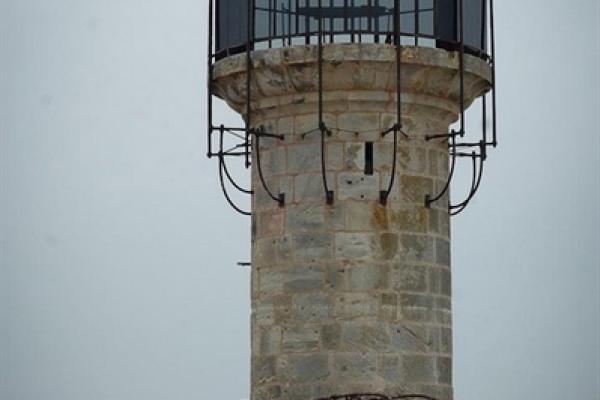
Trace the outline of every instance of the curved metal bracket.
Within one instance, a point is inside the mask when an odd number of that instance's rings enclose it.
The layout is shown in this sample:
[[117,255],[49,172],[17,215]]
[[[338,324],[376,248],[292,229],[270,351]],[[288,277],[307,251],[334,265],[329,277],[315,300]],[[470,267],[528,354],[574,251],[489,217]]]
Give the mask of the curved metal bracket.
[[327,178],[326,164],[325,155],[325,135],[331,135],[331,131],[329,131],[323,122],[320,123],[321,139],[321,162],[322,178],[324,190],[326,197],[326,203],[331,206],[334,202],[334,192],[329,189]]
[[[395,181],[397,158],[397,140],[399,130],[400,132],[400,127],[398,123],[391,128],[393,132],[393,159],[390,180],[388,187],[385,191],[380,191],[380,202],[382,205],[386,205],[389,196],[392,190]],[[391,131],[387,131],[382,133],[382,137],[383,137]]]
[[224,156],[225,155],[221,156],[223,159],[223,169],[228,180],[232,186],[233,186],[239,191],[246,194],[253,195],[254,191],[250,189],[246,189],[242,187],[238,184],[235,181],[232,177],[227,167],[225,160],[224,161]]
[[237,184],[231,176],[227,168],[225,160],[226,153],[223,150],[223,141],[224,129],[221,127],[220,131],[218,159],[219,159],[219,175],[220,185],[225,198],[232,208],[233,208],[240,214],[249,216],[253,213],[243,210],[236,205],[230,197],[225,185],[224,173],[231,184],[237,189],[244,193],[253,194],[253,191],[251,190],[244,189]]
[[221,187],[223,193],[227,201],[230,205],[233,208],[239,213],[243,215],[250,216],[252,215],[252,213],[247,211],[245,211],[238,207],[232,200],[229,195],[225,186],[223,174],[224,156],[220,154],[219,159],[219,175]]
[[[219,147],[219,156],[221,160],[223,170],[229,182],[233,186],[239,191],[243,193],[251,195],[254,194],[254,191],[250,189],[246,189],[237,184],[231,175],[227,167],[225,160],[225,156],[228,155],[226,151],[223,151],[223,138],[225,129],[222,124],[220,128]],[[240,146],[238,145],[236,148]]]
[[253,129],[249,132],[254,135],[256,139],[255,149],[256,155],[256,162],[258,175],[263,187],[270,198],[279,203],[279,207],[284,207],[285,203],[285,194],[280,192],[277,197],[273,195],[266,182],[263,175],[260,156],[260,137],[262,136],[275,137],[281,140],[285,140],[284,139],[283,135],[276,135],[265,133],[262,127],[261,127],[256,130]]
[[[465,200],[458,204],[449,206],[449,211],[451,216],[457,215],[463,211],[468,205],[471,201],[477,192],[480,186],[484,170],[484,163],[486,159],[486,152],[485,143],[482,141],[480,144],[481,153],[472,152],[471,156],[472,160],[472,165],[473,173],[472,177],[471,188],[469,194]],[[481,159],[480,160],[478,169],[477,167],[477,158]]]
[[449,188],[451,182],[454,175],[456,163],[456,132],[452,131],[451,135],[450,135],[452,143],[450,146],[452,150],[451,149],[451,153],[452,161],[449,174],[445,184],[443,188],[437,196],[433,197],[429,194],[425,196],[425,207],[430,208],[433,203],[438,201],[445,195]]

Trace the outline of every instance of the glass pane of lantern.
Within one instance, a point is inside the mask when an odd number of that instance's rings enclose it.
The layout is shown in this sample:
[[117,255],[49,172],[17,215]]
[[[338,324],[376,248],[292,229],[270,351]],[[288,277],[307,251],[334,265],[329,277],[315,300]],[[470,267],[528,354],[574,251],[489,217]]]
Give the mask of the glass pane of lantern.
[[482,26],[483,0],[464,0],[464,4],[465,26],[464,24],[465,45],[480,49],[483,47],[482,38]]
[[400,8],[401,12],[409,11],[413,11],[415,8],[415,0],[401,0],[400,3]]
[[284,18],[285,16],[283,13],[282,5],[284,4],[277,2],[276,3],[275,11],[273,15],[274,20],[273,25],[274,23],[274,31],[276,36],[283,36],[284,34],[285,28],[285,24],[288,18]]
[[218,4],[218,14],[217,37],[218,41],[217,45],[219,50],[237,47],[246,43],[247,37],[247,2],[240,0],[221,0]]
[[255,38],[267,38],[269,35],[269,12],[262,10],[256,10],[255,15]]
[[405,13],[400,16],[400,27],[401,33],[406,34],[414,34],[415,32],[415,20],[414,13]]
[[433,0],[419,0],[419,9],[422,10],[428,10],[433,9]]
[[379,6],[391,11],[394,7],[394,0],[379,0]]
[[392,26],[390,22],[392,17],[382,16],[380,17],[379,18],[379,32],[385,33],[390,32],[391,32],[392,28],[390,27]]
[[433,35],[434,31],[433,15],[433,11],[421,11],[419,14],[419,33],[425,35]]

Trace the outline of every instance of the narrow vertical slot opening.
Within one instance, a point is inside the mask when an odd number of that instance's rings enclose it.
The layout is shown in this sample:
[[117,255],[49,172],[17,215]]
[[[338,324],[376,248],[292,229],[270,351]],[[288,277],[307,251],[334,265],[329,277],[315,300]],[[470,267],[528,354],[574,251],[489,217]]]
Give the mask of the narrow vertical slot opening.
[[366,142],[365,145],[365,160],[364,167],[365,165],[364,171],[365,175],[373,175],[373,142]]

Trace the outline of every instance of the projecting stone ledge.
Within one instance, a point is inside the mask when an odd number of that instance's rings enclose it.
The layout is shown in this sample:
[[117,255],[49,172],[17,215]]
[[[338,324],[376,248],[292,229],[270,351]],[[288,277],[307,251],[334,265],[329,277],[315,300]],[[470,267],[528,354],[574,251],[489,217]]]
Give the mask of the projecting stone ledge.
[[[351,103],[368,102],[373,106],[394,111],[396,100],[396,52],[393,46],[385,44],[364,44],[326,44],[323,49],[323,88],[326,111],[341,111]],[[261,120],[270,118],[273,111],[279,116],[286,114],[295,115],[314,112],[318,98],[318,46],[312,45],[253,51],[252,57],[251,92],[253,119]],[[420,47],[402,47],[401,90],[403,107],[407,107],[407,113],[411,112],[410,106],[425,106],[429,115],[435,108],[438,115],[433,116],[452,122],[457,118],[459,111],[459,54],[441,49]],[[246,57],[244,53],[221,60],[214,65],[213,80],[215,93],[243,116],[246,111]],[[490,88],[491,68],[484,60],[465,54],[465,107]]]

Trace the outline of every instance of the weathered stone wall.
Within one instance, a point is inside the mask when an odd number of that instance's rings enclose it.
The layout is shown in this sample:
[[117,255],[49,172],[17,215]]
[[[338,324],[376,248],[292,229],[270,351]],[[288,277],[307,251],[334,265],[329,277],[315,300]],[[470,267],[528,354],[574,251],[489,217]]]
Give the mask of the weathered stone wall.
[[[385,394],[424,393],[445,400],[452,399],[451,354],[452,350],[449,222],[446,197],[429,209],[424,207],[424,195],[437,193],[448,177],[448,147],[442,140],[424,141],[426,134],[445,133],[457,114],[457,59],[453,54],[433,49],[405,49],[407,64],[403,73],[403,126],[408,138],[400,136],[395,150],[391,133],[382,139],[381,133],[396,123],[395,74],[393,48],[383,45],[326,46],[324,119],[332,134],[326,138],[325,153],[328,183],[335,200],[333,205],[326,205],[321,172],[321,147],[318,126],[315,51],[314,46],[256,53],[254,57],[252,125],[271,133],[284,134],[284,140],[261,138],[260,155],[265,179],[274,194],[285,193],[286,205],[281,209],[262,188],[254,159],[252,182],[254,189],[252,231],[252,399],[308,399],[353,392],[373,392]],[[243,110],[246,70],[240,57],[217,64],[216,77],[219,92],[235,109]],[[489,76],[478,59],[468,59],[468,99],[485,90]],[[394,151],[398,154],[395,184],[386,207],[379,204],[379,191],[388,188]],[[365,174],[365,143],[373,142],[373,174]]]

